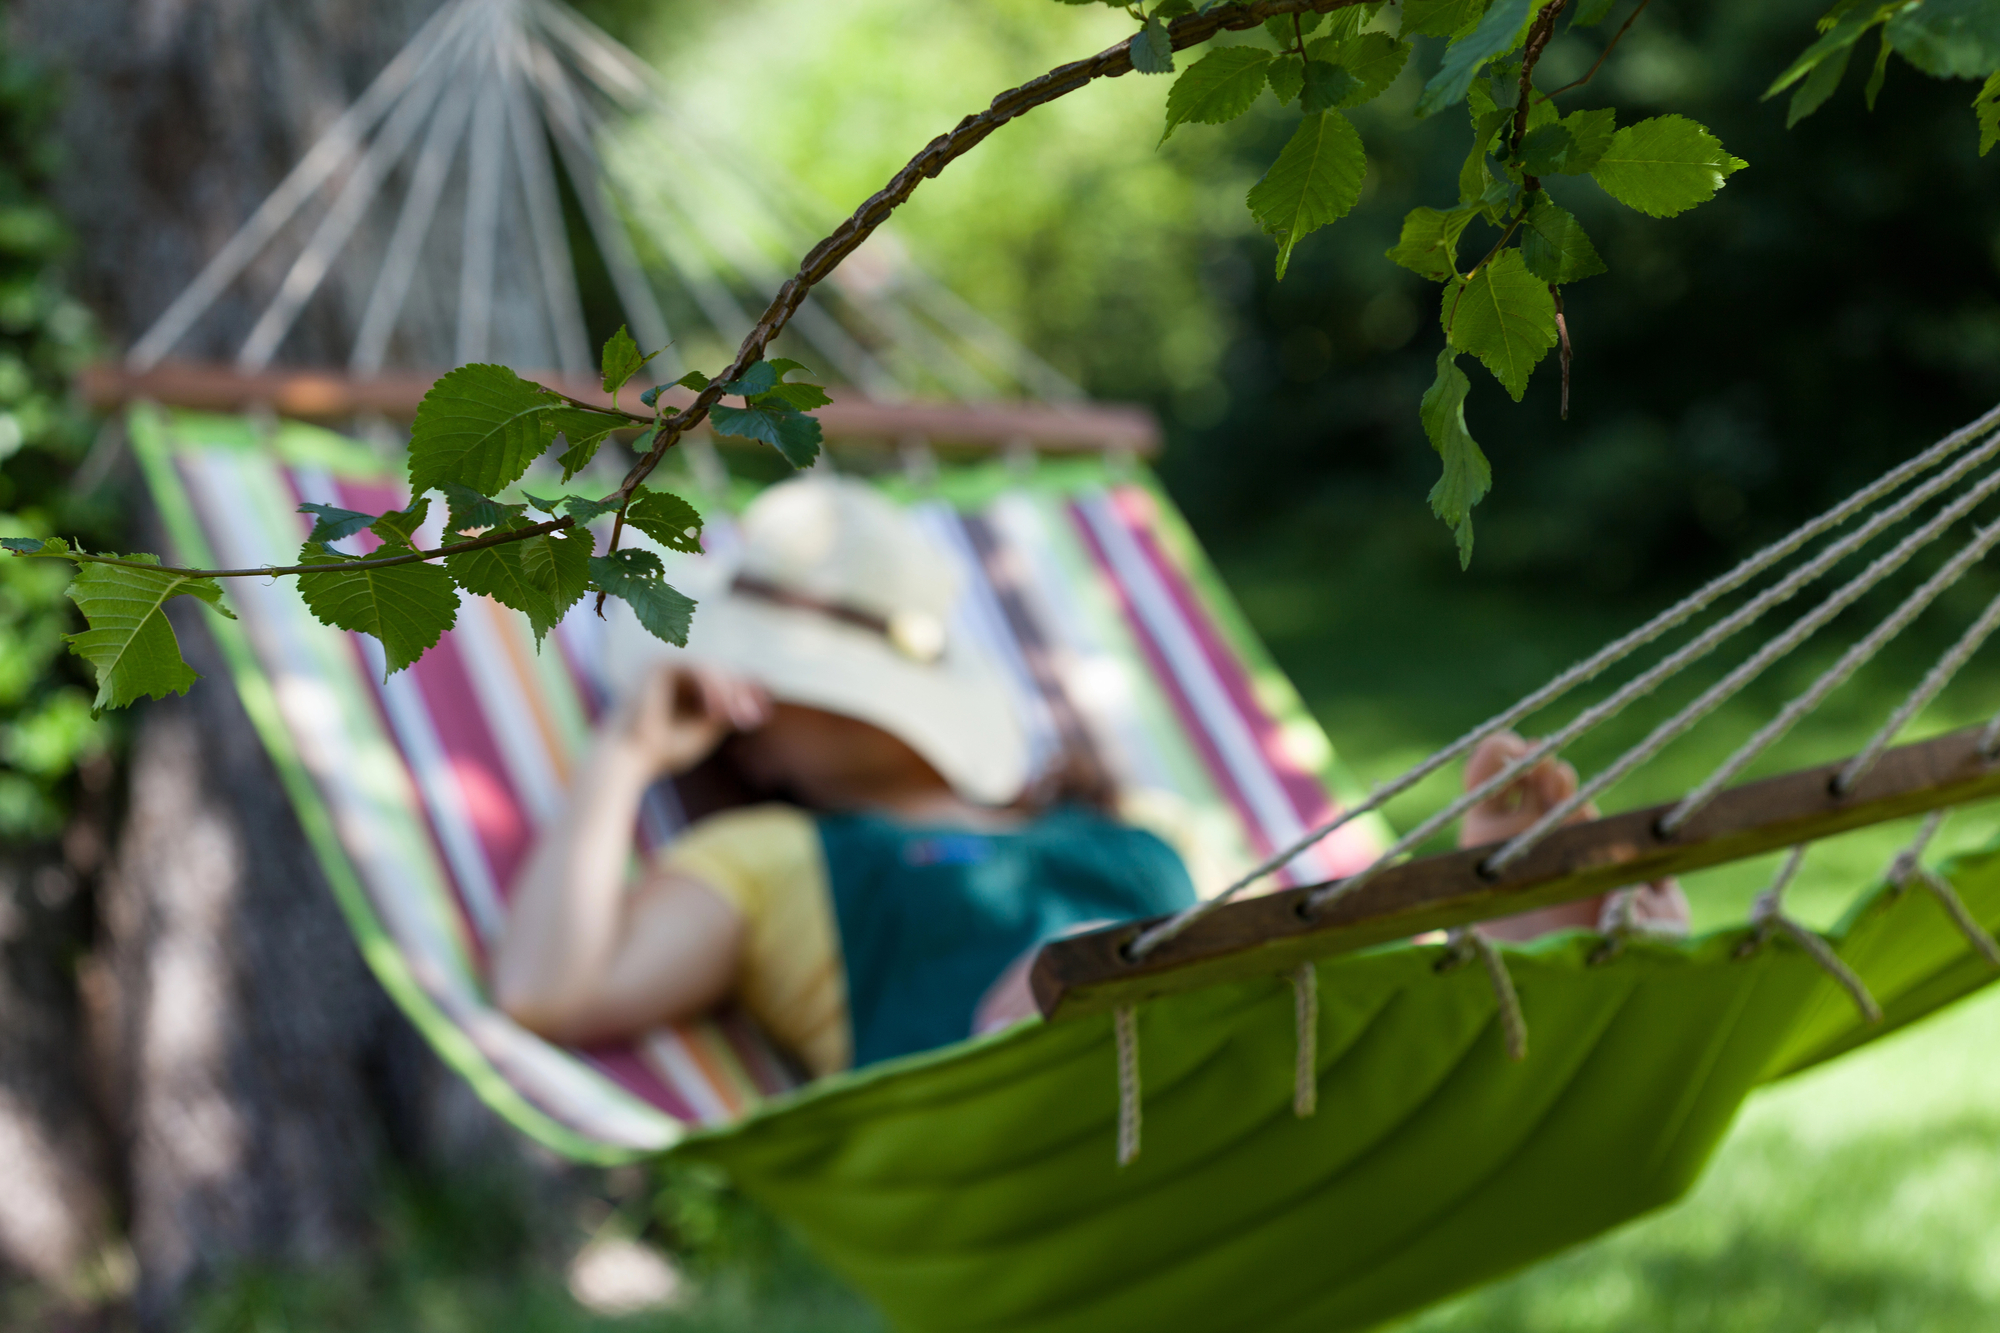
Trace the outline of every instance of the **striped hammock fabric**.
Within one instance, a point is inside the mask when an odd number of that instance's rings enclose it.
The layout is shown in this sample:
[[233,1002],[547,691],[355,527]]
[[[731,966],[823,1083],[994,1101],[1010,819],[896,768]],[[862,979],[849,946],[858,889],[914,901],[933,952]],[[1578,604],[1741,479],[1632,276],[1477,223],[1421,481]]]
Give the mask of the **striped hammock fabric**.
[[[289,580],[239,580],[229,589],[239,622],[213,622],[235,677],[372,967],[441,1052],[503,1114],[548,1146],[582,1160],[615,1160],[672,1147],[690,1127],[728,1125],[799,1077],[738,1013],[658,1029],[627,1045],[557,1048],[512,1023],[486,1000],[482,965],[504,917],[506,891],[539,826],[558,811],[567,773],[607,703],[596,620],[583,603],[537,653],[526,618],[486,598],[464,598],[456,627],[413,668],[384,680],[378,644],[315,622]],[[1337,780],[1331,746],[1239,620],[1169,502],[1143,475],[1116,479],[1097,461],[1045,465],[1023,480],[1000,470],[953,473],[913,508],[964,574],[957,628],[978,637],[1006,666],[1039,758],[1084,743],[1123,788],[1169,794],[1208,856],[1207,890],[1331,814]],[[130,419],[132,439],[180,560],[206,565],[290,563],[311,524],[296,508],[305,500],[377,512],[406,502],[397,471],[367,446],[309,426],[140,409]],[[1381,846],[1377,826],[1359,821],[1293,863],[1284,879],[1312,883],[1359,869]],[[649,796],[635,854],[669,837],[683,820],[672,786]],[[707,506],[709,549],[727,549],[733,537],[726,504]],[[701,571],[669,568],[669,577],[698,585]]]

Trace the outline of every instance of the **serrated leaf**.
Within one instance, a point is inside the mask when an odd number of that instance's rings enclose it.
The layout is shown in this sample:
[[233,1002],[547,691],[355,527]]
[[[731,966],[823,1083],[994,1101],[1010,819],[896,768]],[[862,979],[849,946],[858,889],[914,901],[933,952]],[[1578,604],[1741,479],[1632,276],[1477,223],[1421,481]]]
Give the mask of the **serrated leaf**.
[[1557,343],[1553,299],[1546,284],[1528,270],[1519,250],[1507,249],[1468,278],[1452,278],[1445,288],[1441,316],[1449,345],[1475,355],[1518,402],[1534,367]]
[[1786,127],[1791,128],[1822,106],[1837,89],[1849,63],[1852,47],[1843,47],[1816,65],[1807,76],[1794,90],[1787,109]]
[[710,378],[700,371],[690,371],[674,382],[678,386],[688,388],[698,392],[707,388],[711,382]]
[[821,386],[805,383],[781,384],[766,393],[758,395],[752,401],[752,405],[771,406],[788,406],[797,410],[807,411],[830,404],[832,400]]
[[1977,124],[1980,130],[1979,155],[1985,156],[2000,138],[2000,71],[1991,76],[1973,102]]
[[308,540],[328,545],[343,540],[369,526],[376,519],[375,515],[324,504],[308,502],[298,506],[296,512],[315,516],[316,520]]
[[1398,244],[1386,252],[1386,257],[1406,268],[1428,278],[1440,280],[1450,277],[1456,272],[1456,245],[1466,227],[1479,210],[1475,207],[1463,207],[1447,212],[1425,207],[1418,207],[1405,216]]
[[1899,9],[1888,21],[1886,36],[1896,51],[1918,68],[1934,77],[1981,78],[2000,70],[2000,7],[1991,0],[1925,0]]
[[710,420],[719,434],[761,441],[774,447],[796,468],[808,467],[818,455],[822,439],[821,423],[810,416],[787,407],[759,406],[737,409],[718,405],[711,411]]
[[1573,144],[1562,174],[1587,174],[1594,169],[1611,143],[1616,133],[1616,113],[1612,108],[1576,111],[1562,117],[1559,123],[1571,136]]
[[802,363],[792,359],[783,357],[770,358],[768,363],[778,374],[782,382],[784,376],[796,371],[811,374],[810,369]]
[[1143,74],[1168,74],[1174,71],[1172,41],[1166,26],[1156,17],[1148,17],[1139,33],[1130,40],[1129,52],[1133,71]]
[[684,648],[696,602],[664,582],[661,563],[652,552],[626,548],[604,557],[592,556],[588,562],[592,587],[628,602],[642,626],[661,640]]
[[1813,43],[1778,76],[1761,96],[1767,100],[1807,75],[1820,63],[1837,52],[1850,48],[1869,28],[1882,21],[1893,5],[1866,3],[1846,10],[1835,24]]
[[[385,567],[340,569],[354,563],[310,542],[302,549],[298,563],[328,568],[298,575],[299,590],[310,612],[322,623],[375,637],[385,652],[387,674],[393,674],[416,662],[455,622],[458,599],[452,578],[445,567],[420,561]],[[409,548],[385,544],[374,555],[378,557],[406,553]]]
[[616,509],[619,502],[613,499],[599,499],[575,495],[563,497],[556,502],[562,511],[580,524],[587,524],[595,519]]
[[650,538],[674,550],[695,554],[701,551],[702,518],[692,505],[672,493],[647,490],[641,487],[626,510],[626,522]]
[[1486,163],[1497,137],[1514,116],[1514,109],[1496,106],[1490,93],[1483,84],[1475,84],[1468,92],[1468,111],[1473,130],[1473,142],[1459,175],[1459,198],[1462,205],[1486,195],[1496,181]]
[[1410,45],[1384,33],[1372,32],[1342,39],[1330,36],[1316,40],[1308,46],[1308,55],[1315,60],[1322,60],[1337,67],[1352,77],[1347,90],[1334,105],[1342,107],[1358,106],[1372,100],[1387,88],[1401,72],[1411,51]]
[[[588,577],[588,559],[595,543],[586,534],[576,535],[571,531],[551,548],[548,535],[462,552],[446,558],[445,565],[452,578],[468,592],[488,596],[528,616],[538,644],[582,594]],[[524,558],[537,542],[546,548],[535,553],[532,576]]]
[[565,434],[572,448],[593,447],[612,431],[633,424],[622,416],[575,407],[539,385],[524,380],[504,366],[476,364],[461,367],[440,378],[422,400],[412,426],[409,472],[413,494],[439,488],[452,481],[489,496],[518,480],[560,431]]
[[1152,17],[1163,20],[1168,20],[1196,11],[1192,0],[1160,0],[1152,8],[1151,13]]
[[448,505],[447,529],[454,532],[467,532],[507,526],[524,512],[524,505],[502,503],[456,483],[446,483],[440,488]]
[[1264,31],[1283,50],[1291,50],[1296,46],[1298,37],[1301,33],[1308,37],[1314,34],[1323,21],[1325,16],[1316,12],[1300,12],[1296,14],[1275,15],[1264,20]]
[[1490,0],[1402,0],[1402,32],[1406,35],[1422,35],[1438,37],[1451,37],[1471,30],[1487,10]]
[[742,375],[725,383],[723,389],[724,393],[749,398],[768,391],[779,382],[780,373],[775,365],[768,361],[758,361],[749,366]]
[[1442,462],[1442,474],[1428,495],[1431,511],[1451,528],[1457,544],[1462,569],[1468,567],[1473,547],[1472,509],[1487,495],[1491,484],[1490,464],[1466,428],[1463,407],[1469,388],[1469,379],[1457,368],[1455,355],[1448,347],[1438,357],[1436,378],[1421,400],[1420,417],[1425,433]]
[[1535,277],[1546,283],[1562,285],[1608,271],[1584,230],[1574,217],[1548,197],[1546,191],[1536,191],[1535,199],[1523,221],[1521,250],[1525,265]]
[[605,392],[615,395],[637,372],[647,360],[625,326],[621,325],[604,345],[601,354],[602,386]]
[[1345,215],[1358,200],[1367,163],[1359,134],[1345,116],[1335,111],[1305,117],[1268,172],[1247,194],[1248,207],[1265,232],[1275,237],[1278,243],[1277,274],[1282,280],[1293,248],[1305,235]]
[[1301,113],[1312,115],[1331,109],[1360,87],[1360,81],[1348,71],[1324,61],[1309,59],[1303,65],[1300,104]]
[[1265,69],[1268,83],[1281,106],[1289,105],[1299,97],[1303,86],[1303,62],[1295,58],[1276,57]]
[[1681,115],[1655,117],[1617,131],[1591,175],[1614,199],[1654,218],[1672,216],[1712,199],[1729,175],[1748,164],[1725,151],[1718,139],[1704,127]]
[[30,537],[0,537],[0,547],[19,555],[58,555],[68,557],[71,553],[71,549],[65,540],[57,537],[38,538]]
[[[86,618],[87,630],[63,636],[73,652],[93,665],[99,688],[91,709],[94,715],[109,707],[125,707],[143,696],[158,699],[185,692],[199,676],[183,660],[174,631],[163,609],[172,598],[189,594],[228,614],[221,602],[221,588],[213,579],[199,579],[162,569],[145,569],[92,563],[83,565],[65,592]],[[136,553],[122,558],[157,566],[157,556]]]
[[1576,147],[1575,139],[1568,129],[1559,123],[1550,123],[1529,131],[1521,140],[1521,167],[1527,174],[1538,177],[1568,172],[1571,155]]
[[386,543],[408,545],[413,542],[415,534],[428,518],[429,497],[420,495],[405,509],[386,512],[369,523],[369,529]]
[[1429,116],[1463,99],[1476,74],[1486,62],[1511,50],[1535,9],[1535,0],[1496,0],[1471,31],[1448,46],[1439,70],[1426,85],[1417,103],[1416,114],[1420,117]]
[[1166,103],[1166,125],[1160,141],[1164,142],[1182,123],[1223,124],[1248,110],[1267,84],[1266,70],[1274,58],[1270,53],[1254,47],[1236,46],[1215,49],[1186,69],[1171,86]]

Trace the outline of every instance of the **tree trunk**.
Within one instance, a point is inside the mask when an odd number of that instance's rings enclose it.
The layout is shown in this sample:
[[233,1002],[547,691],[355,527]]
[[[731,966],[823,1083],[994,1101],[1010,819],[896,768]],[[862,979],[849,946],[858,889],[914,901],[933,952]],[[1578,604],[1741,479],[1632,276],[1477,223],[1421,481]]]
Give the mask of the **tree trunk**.
[[[363,1244],[387,1165],[539,1165],[517,1179],[548,1181],[554,1171],[438,1063],[369,975],[199,616],[174,617],[187,659],[205,676],[187,696],[137,710],[128,760],[126,810],[108,869],[94,893],[61,887],[85,880],[58,859],[0,864],[0,1230],[0,1265],[57,1283],[103,1249],[112,1218],[122,1212],[137,1265],[137,1304],[143,1325],[167,1326],[195,1284],[242,1261],[317,1262]],[[149,325],[433,9],[437,0],[14,0],[10,37],[64,80],[63,157],[57,200],[80,237],[73,280],[118,348]],[[268,267],[214,309],[176,355],[231,357],[282,272]],[[344,363],[353,301],[316,301],[283,347],[287,361]],[[79,969],[67,961],[94,938],[94,952]]]

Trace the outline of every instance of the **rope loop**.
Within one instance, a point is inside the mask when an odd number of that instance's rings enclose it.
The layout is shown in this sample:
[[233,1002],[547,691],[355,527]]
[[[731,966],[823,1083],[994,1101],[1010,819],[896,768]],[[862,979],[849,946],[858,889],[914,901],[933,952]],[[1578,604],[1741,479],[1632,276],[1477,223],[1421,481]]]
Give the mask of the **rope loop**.
[[1750,956],[1763,948],[1774,934],[1782,933],[1801,949],[1837,983],[1845,990],[1866,1022],[1873,1024],[1883,1021],[1883,1012],[1864,982],[1838,955],[1821,936],[1785,914],[1782,909],[1783,894],[1798,873],[1807,851],[1805,843],[1793,846],[1786,861],[1772,882],[1758,897],[1751,913],[1752,934],[1737,951],[1738,958]]
[[1319,1010],[1317,968],[1311,961],[1300,963],[1291,975],[1290,982],[1294,994],[1295,1042],[1295,1080],[1293,1109],[1296,1117],[1305,1118],[1315,1114],[1317,1105],[1317,1037]]
[[1502,1035],[1508,1057],[1516,1061],[1525,1060],[1528,1051],[1525,1015],[1510,973],[1498,948],[1475,926],[1454,929],[1447,937],[1447,951],[1436,966],[1439,973],[1452,970],[1476,959],[1482,963],[1495,995]]
[[1117,1056],[1118,1122],[1117,1162],[1120,1167],[1128,1166],[1139,1155],[1141,1144],[1142,1089],[1139,1062],[1139,1045],[1135,1006],[1125,1005],[1114,1009],[1113,1020]]

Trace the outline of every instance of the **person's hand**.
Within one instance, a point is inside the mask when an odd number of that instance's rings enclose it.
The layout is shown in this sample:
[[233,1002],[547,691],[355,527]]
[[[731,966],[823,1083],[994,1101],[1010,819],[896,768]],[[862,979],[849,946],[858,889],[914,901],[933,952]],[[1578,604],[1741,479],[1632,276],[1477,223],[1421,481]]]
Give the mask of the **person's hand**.
[[[1467,811],[1461,822],[1459,846],[1468,847],[1503,841],[1523,832],[1554,807],[1573,796],[1579,785],[1574,766],[1550,756],[1542,759],[1499,790]],[[1533,743],[1511,732],[1501,732],[1487,738],[1476,748],[1465,767],[1464,784],[1467,791],[1482,785],[1535,747]],[[1597,818],[1595,805],[1586,803],[1564,821],[1569,824]]]
[[772,704],[768,692],[753,682],[703,667],[663,666],[648,674],[623,702],[607,728],[611,739],[638,756],[654,773],[679,774],[702,762],[731,732],[755,730],[769,719]]

